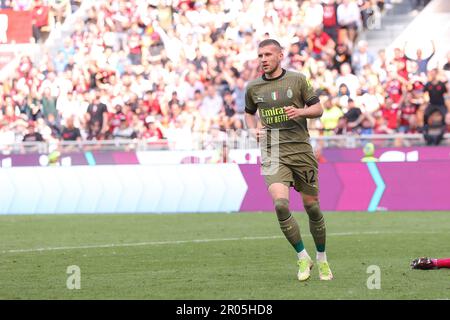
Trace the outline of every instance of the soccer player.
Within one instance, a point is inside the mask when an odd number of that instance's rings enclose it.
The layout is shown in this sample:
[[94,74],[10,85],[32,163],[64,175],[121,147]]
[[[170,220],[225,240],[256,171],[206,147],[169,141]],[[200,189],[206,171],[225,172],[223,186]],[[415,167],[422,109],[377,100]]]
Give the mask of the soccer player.
[[[326,239],[326,229],[323,215],[320,209],[318,197],[318,164],[309,141],[309,135],[307,127],[307,118],[316,118],[321,116],[323,112],[321,104],[310,83],[303,74],[283,69],[281,65],[284,55],[279,42],[273,39],[265,39],[258,45],[258,59],[263,72],[262,76],[250,82],[247,87],[245,97],[245,118],[248,129],[261,141],[262,167],[262,173],[274,204],[276,214],[282,231],[287,239],[297,252],[299,269],[298,274],[298,279],[305,282],[310,276],[310,271],[313,266],[313,262],[306,250],[303,243],[298,223],[291,213],[289,207],[289,188],[293,186],[296,191],[301,192],[304,207],[309,217],[309,226],[317,251],[316,258],[319,270],[320,280],[331,280],[333,276],[327,260],[325,249]],[[259,111],[259,120],[255,114]]]
[[410,265],[413,269],[429,270],[430,269],[450,268],[450,258],[434,259],[435,258],[421,257],[423,258],[418,258],[413,260]]

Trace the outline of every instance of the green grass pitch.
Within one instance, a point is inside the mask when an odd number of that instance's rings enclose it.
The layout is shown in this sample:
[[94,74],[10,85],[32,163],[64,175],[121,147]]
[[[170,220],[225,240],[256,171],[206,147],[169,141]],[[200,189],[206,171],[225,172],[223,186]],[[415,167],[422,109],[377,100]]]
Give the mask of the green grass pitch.
[[[418,256],[450,257],[450,212],[422,212],[338,213],[325,213],[327,228],[327,255],[335,277],[334,281],[319,281],[317,268],[313,267],[311,279],[301,283],[296,279],[296,253],[284,238],[273,213],[194,214],[142,215],[9,215],[0,217],[0,299],[222,299],[450,299],[450,269],[425,271],[409,269],[409,261]],[[81,271],[81,290],[70,290],[66,288],[67,266],[78,265]],[[306,247],[311,256],[315,256],[314,246],[309,231],[307,216],[303,213],[295,213],[300,225]],[[381,273],[381,289],[368,289],[367,282],[371,274],[366,272],[370,265],[379,266]]]

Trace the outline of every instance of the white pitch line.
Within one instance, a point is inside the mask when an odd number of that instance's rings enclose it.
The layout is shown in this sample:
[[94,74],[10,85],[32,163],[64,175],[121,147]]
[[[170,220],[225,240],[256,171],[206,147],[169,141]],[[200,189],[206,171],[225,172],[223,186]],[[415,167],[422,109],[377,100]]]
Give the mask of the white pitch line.
[[48,251],[61,250],[82,249],[101,248],[124,247],[142,246],[163,245],[194,243],[218,242],[223,241],[255,240],[261,240],[282,238],[282,236],[264,236],[260,237],[253,237],[231,238],[204,239],[181,240],[171,241],[144,242],[136,243],[111,244],[95,245],[57,247],[49,247],[41,248],[25,249],[7,250],[1,252],[3,253],[16,253],[33,252]]
[[[225,238],[207,239],[177,240],[173,241],[163,241],[147,242],[133,243],[111,244],[102,244],[92,245],[76,246],[54,247],[35,248],[25,249],[19,249],[5,250],[1,251],[1,254],[12,253],[17,253],[40,252],[47,251],[66,250],[89,249],[102,248],[125,247],[145,246],[162,245],[174,245],[192,243],[202,243],[215,242],[230,241],[255,240],[284,239],[284,236],[258,236],[256,237]],[[402,234],[398,232],[390,232],[371,231],[367,232],[353,232],[331,233],[326,236],[338,236],[361,235],[388,234]],[[416,232],[419,234],[431,233],[429,232]],[[407,232],[407,234],[412,234],[412,232]],[[310,236],[309,234],[304,236]]]

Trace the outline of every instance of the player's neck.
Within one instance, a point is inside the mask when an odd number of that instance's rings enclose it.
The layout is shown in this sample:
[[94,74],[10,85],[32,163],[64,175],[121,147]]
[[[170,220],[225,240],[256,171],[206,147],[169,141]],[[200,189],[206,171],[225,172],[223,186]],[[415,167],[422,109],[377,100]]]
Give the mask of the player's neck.
[[275,80],[282,77],[285,74],[286,70],[280,67],[273,72],[269,74],[265,73],[263,75],[263,79],[266,80]]

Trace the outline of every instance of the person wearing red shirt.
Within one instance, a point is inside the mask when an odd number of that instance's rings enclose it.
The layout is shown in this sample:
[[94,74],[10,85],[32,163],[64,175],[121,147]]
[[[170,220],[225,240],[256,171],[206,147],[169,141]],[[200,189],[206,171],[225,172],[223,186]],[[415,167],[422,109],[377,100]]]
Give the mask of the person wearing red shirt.
[[142,138],[148,141],[157,141],[163,139],[163,135],[162,132],[158,126],[156,125],[155,120],[153,116],[147,116],[145,120],[145,124],[146,130],[142,133]]
[[160,103],[156,95],[156,92],[150,90],[145,93],[143,101],[144,101],[144,105],[146,108],[147,113],[151,115],[155,115],[162,114],[161,109]]
[[42,37],[42,28],[48,26],[49,7],[43,4],[44,3],[40,0],[35,0],[34,5],[32,11],[32,33],[35,40],[37,43]]
[[334,52],[335,43],[331,37],[326,33],[325,33],[320,25],[313,30],[315,31],[309,35],[308,40],[308,47],[312,52],[312,56],[316,59],[320,59],[323,52],[329,52],[331,48]]
[[415,133],[416,129],[417,119],[416,115],[417,109],[417,107],[413,104],[408,101],[402,105],[402,106],[400,114],[400,124],[399,131],[405,133]]
[[388,128],[393,130],[397,130],[399,125],[400,115],[400,110],[398,107],[398,105],[393,102],[391,98],[387,98],[385,102],[385,106],[381,108],[383,118],[386,119]]
[[398,75],[406,80],[408,80],[407,61],[407,59],[403,51],[399,48],[395,48],[394,51],[394,58],[393,60],[397,67],[397,71]]
[[322,1],[323,11],[323,30],[332,38],[334,42],[338,42],[338,34],[337,11],[337,6],[336,0],[324,0]]
[[401,104],[403,101],[403,82],[400,78],[396,73],[390,73],[387,81],[385,85],[385,90],[392,101],[393,103],[397,104]]
[[142,56],[142,49],[141,38],[139,34],[134,32],[132,32],[129,38],[128,44],[129,48],[129,54],[128,56],[130,60],[133,65],[139,65],[141,64]]

